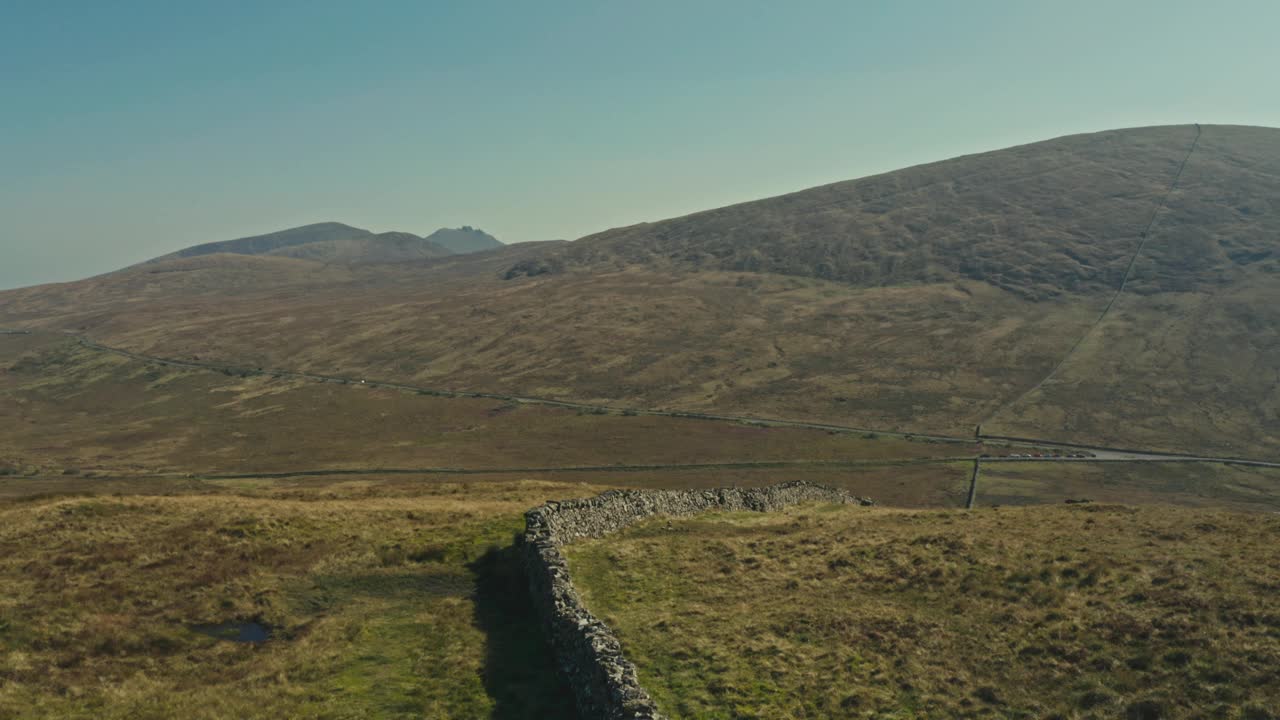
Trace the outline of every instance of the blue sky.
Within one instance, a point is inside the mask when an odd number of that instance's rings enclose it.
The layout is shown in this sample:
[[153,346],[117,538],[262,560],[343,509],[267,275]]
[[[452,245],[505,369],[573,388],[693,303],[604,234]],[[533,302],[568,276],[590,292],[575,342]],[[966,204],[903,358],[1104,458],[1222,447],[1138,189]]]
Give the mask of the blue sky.
[[0,288],[82,278],[185,246],[325,220],[423,234],[442,226],[476,225],[509,242],[564,238],[949,157],[1072,133],[1128,126],[1196,122],[1279,126],[1280,4],[1270,0],[1181,1],[845,1],[453,2],[142,2],[0,0]]

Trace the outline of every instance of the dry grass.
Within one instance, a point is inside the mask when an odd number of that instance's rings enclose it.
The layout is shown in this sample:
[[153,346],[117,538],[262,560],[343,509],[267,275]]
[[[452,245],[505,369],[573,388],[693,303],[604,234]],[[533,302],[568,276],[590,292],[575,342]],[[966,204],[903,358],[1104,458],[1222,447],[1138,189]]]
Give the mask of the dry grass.
[[[176,496],[142,494],[12,499],[0,505],[0,718],[406,717],[459,718],[573,717],[567,696],[549,661],[509,548],[524,509],[548,497],[590,492],[591,488],[532,483],[443,484],[388,487],[365,483],[306,486],[244,481]],[[191,631],[191,624],[257,620],[273,627],[273,639],[257,647],[217,640]]]
[[1280,459],[1280,310],[1269,298],[1277,296],[1276,275],[1267,273],[1245,274],[1232,285],[1209,292],[1169,292],[1146,296],[1124,294],[1101,325],[1046,385],[998,413],[984,425],[985,432],[1178,451],[1191,447],[1222,456]]
[[8,455],[21,460],[19,469],[42,468],[45,475],[70,470],[112,474],[150,472],[206,473],[294,471],[311,469],[436,468],[483,469],[783,461],[880,461],[915,460],[974,454],[974,446],[905,441],[897,438],[650,416],[604,415],[479,399],[450,399],[351,385],[322,384],[261,376],[244,378],[154,366],[79,347],[69,341],[8,340],[0,336],[0,422],[9,430],[0,437],[0,462]]
[[1203,463],[1145,463],[1139,462],[1075,463],[1017,462],[1013,463],[983,463],[976,502],[981,506],[1056,503],[1071,499],[1089,499],[1097,502],[1140,504],[1172,504],[1208,508],[1280,512],[1280,469]]
[[1083,505],[953,511],[896,511],[813,506],[771,515],[733,514],[648,523],[611,538],[570,547],[570,566],[589,606],[618,631],[625,649],[662,708],[676,718],[982,717],[1029,718],[1201,717],[1264,718],[1280,703],[1280,617],[1273,600],[1280,583],[1273,557],[1280,526],[1278,516],[1153,507]]
[[814,279],[720,273],[686,276],[637,271],[505,283],[489,277],[433,278],[433,282],[402,285],[395,269],[380,267],[383,277],[321,283],[286,293],[274,286],[257,292],[239,287],[256,273],[227,270],[230,297],[220,298],[163,278],[139,290],[132,275],[104,277],[92,295],[125,296],[116,301],[94,301],[99,310],[89,317],[76,309],[64,316],[45,303],[62,302],[66,292],[31,291],[33,310],[60,327],[83,328],[100,341],[162,356],[413,382],[423,386],[520,394],[623,405],[809,419],[892,430],[971,433],[973,422],[1047,371],[1096,313],[1095,304],[1031,303],[977,282],[869,289]]
[[[418,384],[624,404],[816,419],[868,427],[969,434],[974,424],[995,414],[991,429],[1222,454],[1275,455],[1280,448],[1279,346],[1273,304],[1280,264],[1274,252],[1280,171],[1280,131],[1210,125],[1136,266],[1129,288],[1109,320],[1045,389],[1008,408],[1063,358],[1110,297],[1189,144],[1193,129],[1186,125],[1079,136],[973,156],[614,232],[567,245],[522,247],[427,262],[351,267],[272,257],[207,256],[160,263],[75,283],[0,293],[0,323],[83,330],[99,340],[161,355],[223,360],[230,363],[414,381]],[[549,253],[566,253],[566,273],[502,281],[506,269]]]
[[[353,267],[288,258],[214,256],[179,259],[75,283],[0,293],[0,324],[65,329],[155,355],[613,404],[779,417],[968,436],[975,422],[996,413],[986,431],[1226,454],[1273,456],[1280,442],[1274,210],[1278,134],[1254,129],[1210,128],[1114,311],[1049,384],[1010,405],[1060,360],[1103,307],[1183,149],[1187,128],[1158,128],[1012,149],[623,231],[567,247],[529,246],[436,261]],[[524,509],[549,497],[588,493],[587,483],[663,487],[757,484],[800,478],[845,486],[892,506],[955,506],[963,500],[968,467],[943,461],[964,446],[677,419],[607,415],[150,367],[40,336],[0,336],[0,474],[0,530],[0,717],[553,717],[566,711],[505,549]],[[1274,516],[1092,506],[941,512],[811,510],[774,517],[726,517],[645,528],[574,552],[591,603],[620,628],[648,683],[674,714],[687,717],[1113,717],[1146,701],[1168,713],[1260,719],[1279,703]],[[981,506],[1090,496],[1096,500],[1277,508],[1276,473],[1218,466],[989,465],[979,489]],[[348,480],[127,480],[128,474],[292,471],[328,467],[366,473]],[[253,618],[273,625],[277,638],[256,650],[191,633],[190,623]],[[512,467],[694,463],[709,467],[547,473],[535,484]],[[493,472],[467,477],[379,477],[377,468],[446,466]],[[546,253],[564,253],[564,274],[500,280],[514,264],[544,262]],[[920,461],[876,469],[831,461]]]

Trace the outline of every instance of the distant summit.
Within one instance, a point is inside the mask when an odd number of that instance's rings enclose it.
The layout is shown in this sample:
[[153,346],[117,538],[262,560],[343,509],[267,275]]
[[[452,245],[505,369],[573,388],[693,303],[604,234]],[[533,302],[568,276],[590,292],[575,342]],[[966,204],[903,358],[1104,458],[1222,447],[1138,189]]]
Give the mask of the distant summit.
[[311,243],[341,241],[359,238],[369,238],[375,235],[370,231],[335,222],[325,222],[302,226],[276,232],[224,241],[206,243],[186,248],[154,259],[153,262],[221,253],[249,255],[264,255]]
[[355,264],[389,263],[436,258],[504,247],[503,243],[481,230],[466,225],[457,229],[441,228],[426,238],[404,232],[377,233],[336,222],[323,222],[259,235],[195,245],[154,259],[148,262],[158,262],[216,254],[226,254],[287,257],[323,262]]
[[268,254],[325,262],[333,262],[353,264],[391,263],[438,258],[455,254],[439,244],[412,234],[403,232],[387,232],[341,239],[317,241],[278,249]]
[[427,240],[438,244],[455,253],[462,254],[483,251],[503,247],[504,244],[491,235],[479,229],[467,225],[457,229],[445,228],[439,229],[426,237]]

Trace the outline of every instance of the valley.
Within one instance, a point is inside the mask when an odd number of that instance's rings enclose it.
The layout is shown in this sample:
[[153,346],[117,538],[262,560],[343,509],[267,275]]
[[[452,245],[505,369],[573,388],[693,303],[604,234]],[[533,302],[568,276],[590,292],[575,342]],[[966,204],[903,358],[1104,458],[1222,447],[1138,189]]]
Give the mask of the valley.
[[[530,243],[466,255],[383,264],[336,264],[273,256],[210,254],[150,264],[76,283],[0,293],[0,321],[8,327],[75,331],[103,344],[151,356],[381,379],[395,383],[627,407],[784,418],[893,431],[967,437],[980,422],[988,434],[1224,457],[1274,458],[1280,445],[1276,324],[1270,315],[1278,261],[1271,246],[1276,214],[1267,211],[1280,144],[1275,130],[1207,125],[1189,157],[1195,126],[1139,129],[1072,137],[964,158],[562,243]],[[823,257],[874,250],[889,274],[827,273]],[[795,266],[740,264],[722,245],[806,260]],[[931,217],[933,230],[909,231]],[[988,256],[1009,264],[983,269]],[[546,269],[513,275],[515,267]],[[901,249],[878,245],[889,236]]]
[[[1280,223],[1280,129],[1189,124],[1078,135],[965,157],[564,241],[505,244],[469,225],[421,236],[329,222],[194,246],[85,280],[0,292],[0,627],[0,715],[23,717],[575,717],[576,705],[528,598],[521,515],[539,504],[623,489],[716,492],[803,480],[875,500],[875,507],[805,505],[761,516],[730,513],[652,521],[564,546],[584,602],[617,634],[646,687],[671,717],[1028,717],[1110,717],[1156,707],[1166,713],[1210,706],[1251,719],[1274,703],[1275,618],[1259,599],[1275,585],[1265,569],[1280,505]],[[236,643],[208,628],[250,628],[268,638]]]

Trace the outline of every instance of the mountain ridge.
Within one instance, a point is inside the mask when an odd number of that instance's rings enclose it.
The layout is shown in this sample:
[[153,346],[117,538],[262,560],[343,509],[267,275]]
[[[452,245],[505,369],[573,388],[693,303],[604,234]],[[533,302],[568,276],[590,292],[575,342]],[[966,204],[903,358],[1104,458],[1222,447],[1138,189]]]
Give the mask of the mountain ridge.
[[[249,366],[289,368],[608,405],[786,418],[907,432],[967,435],[981,422],[984,433],[1227,456],[1277,457],[1280,444],[1280,271],[1280,130],[1207,125],[1189,158],[1193,125],[1106,132],[1013,148],[658,222],[605,231],[571,243],[519,244],[491,251],[397,264],[322,264],[287,258],[220,255],[69,284],[0,293],[0,326],[76,330],[106,344],[163,357],[201,356]],[[868,266],[862,276],[818,271],[830,271]],[[1171,190],[1178,165],[1186,160],[1183,179]]]
[[369,237],[375,235],[371,231],[337,222],[329,221],[300,226],[272,232],[222,241],[216,241],[198,244],[156,257],[146,262],[160,262],[174,259],[221,253],[252,255],[264,254],[290,247],[311,243]]
[[391,231],[383,233],[340,239],[315,241],[276,249],[264,254],[325,262],[371,263],[391,263],[451,256],[454,252],[440,244],[406,232]]
[[[1194,125],[1125,129],[1075,135],[969,155],[662,220],[603,231],[579,239],[571,246],[530,262],[540,274],[571,268],[602,270],[647,265],[673,271],[708,270],[774,273],[839,281],[865,287],[975,279],[1037,300],[1117,286],[1151,209],[1164,192],[1194,134]],[[1265,145],[1272,154],[1280,151],[1280,131],[1249,126],[1205,126],[1243,142]],[[1273,257],[1257,238],[1233,251],[1235,256],[1256,259]],[[1200,282],[1230,263],[1213,263]],[[513,278],[529,273],[513,267]]]
[[440,228],[427,237],[399,231],[377,233],[338,222],[326,221],[230,240],[202,243],[154,258],[142,264],[152,264],[209,255],[228,254],[251,256],[277,256],[324,262],[339,262],[359,264],[391,263],[438,258],[505,247],[503,243],[484,231],[468,226],[455,229]]

